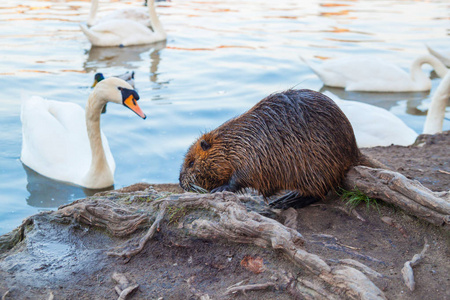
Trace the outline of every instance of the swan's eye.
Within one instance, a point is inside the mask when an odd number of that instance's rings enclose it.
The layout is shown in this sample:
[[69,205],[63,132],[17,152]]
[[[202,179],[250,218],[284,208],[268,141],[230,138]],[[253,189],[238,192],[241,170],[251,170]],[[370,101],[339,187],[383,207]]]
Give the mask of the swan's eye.
[[118,88],[121,92],[123,89],[122,87],[118,87]]

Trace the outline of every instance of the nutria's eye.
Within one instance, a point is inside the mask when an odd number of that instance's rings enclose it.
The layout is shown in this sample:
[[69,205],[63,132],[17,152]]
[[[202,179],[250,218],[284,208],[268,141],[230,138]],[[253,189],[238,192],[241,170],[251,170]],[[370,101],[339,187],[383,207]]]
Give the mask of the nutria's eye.
[[205,151],[206,151],[211,148],[211,145],[207,142],[205,140],[201,140],[201,148]]
[[194,163],[194,161],[190,161],[192,162],[189,162],[189,166],[190,168],[193,167]]

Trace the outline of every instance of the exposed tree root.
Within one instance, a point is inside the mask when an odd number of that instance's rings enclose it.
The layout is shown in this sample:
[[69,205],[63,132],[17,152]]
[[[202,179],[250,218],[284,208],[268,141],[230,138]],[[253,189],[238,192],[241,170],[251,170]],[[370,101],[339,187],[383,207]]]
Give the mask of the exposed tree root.
[[348,189],[357,188],[370,197],[380,199],[384,201],[398,206],[407,212],[431,223],[449,229],[450,219],[450,192],[433,192],[415,180],[410,180],[399,173],[382,169],[377,169],[361,166],[356,166],[349,171],[346,177],[345,186]]
[[377,278],[385,278],[385,276],[377,272],[371,268],[363,264],[358,261],[351,259],[340,259],[342,260],[338,260],[337,262],[349,265],[356,267],[362,271],[365,274],[374,279]]
[[25,233],[24,233],[27,226],[31,225],[33,223],[33,219],[30,217],[24,220],[21,225],[9,233],[0,236],[0,254],[1,254],[11,249],[18,243],[24,239]]
[[427,240],[425,240],[425,244],[422,250],[419,254],[415,254],[411,260],[406,262],[405,262],[404,266],[401,271],[404,281],[408,288],[412,291],[414,291],[415,287],[415,282],[412,267],[417,265],[423,258],[425,254],[429,247]]
[[124,258],[127,263],[130,259],[137,254],[142,251],[147,241],[151,239],[155,233],[160,223],[164,216],[166,211],[167,203],[165,202],[162,204],[154,222],[148,231],[143,237],[139,239],[137,243],[131,243],[129,242],[124,245],[122,251],[118,252],[108,252],[107,254],[112,256],[116,256]]
[[235,286],[227,288],[225,295],[228,295],[236,293],[241,292],[245,294],[247,291],[262,290],[271,288],[275,288],[278,289],[278,285],[276,283],[272,282],[266,282],[268,283],[259,284],[255,284],[245,285]]
[[301,278],[297,278],[297,281],[295,285],[297,289],[300,293],[303,298],[310,300],[314,300],[318,299],[323,300],[336,300],[341,298],[327,291],[323,284],[317,280],[313,281],[309,281],[305,279]]
[[122,237],[128,236],[135,232],[138,229],[148,226],[151,214],[145,213],[135,213],[111,201],[104,201],[107,199],[93,199],[89,201],[76,201],[71,204],[61,207],[54,213],[51,215],[60,222],[70,222],[74,220],[83,224],[96,227],[104,228],[111,234],[115,236]]
[[[144,237],[140,239],[137,248],[134,240],[121,251],[113,254],[119,256],[129,258],[141,251],[146,241],[152,237],[159,223],[164,217],[166,208],[207,210],[215,215],[207,215],[183,224],[183,228],[187,229],[192,235],[206,239],[221,239],[234,242],[253,244],[263,247],[271,247],[282,251],[299,266],[309,270],[315,281],[323,282],[317,286],[328,292],[318,291],[314,292],[323,295],[328,294],[333,295],[337,298],[344,296],[353,299],[385,299],[384,295],[364,274],[357,270],[339,263],[335,266],[331,266],[318,256],[302,249],[305,240],[300,233],[283,225],[276,221],[246,209],[241,203],[238,196],[232,193],[225,192],[221,193],[200,195],[194,194],[173,195],[165,199],[153,201],[148,210],[157,215],[156,219],[150,229]],[[53,213],[55,220],[65,220],[72,217],[82,223],[105,228],[114,235],[123,237],[125,233],[130,234],[148,223],[150,213],[139,213],[125,209],[107,200],[93,200],[87,199],[64,207]]]

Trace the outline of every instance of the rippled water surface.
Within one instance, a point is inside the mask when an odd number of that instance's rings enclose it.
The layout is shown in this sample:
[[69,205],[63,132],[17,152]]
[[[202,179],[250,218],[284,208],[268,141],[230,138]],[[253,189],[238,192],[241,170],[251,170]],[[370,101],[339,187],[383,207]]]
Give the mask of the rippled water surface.
[[[317,60],[355,54],[376,55],[407,69],[414,58],[426,53],[425,42],[439,49],[450,49],[450,6],[447,1],[390,1],[386,0],[310,1],[287,0],[195,1],[179,0],[157,2],[157,11],[168,35],[167,43],[125,48],[92,48],[80,30],[78,24],[87,20],[90,2],[78,0],[31,1],[1,0],[0,5],[0,85],[1,89],[0,126],[0,234],[9,231],[21,223],[22,219],[39,211],[51,209],[84,196],[88,191],[49,180],[24,167],[20,161],[21,139],[20,106],[22,97],[37,95],[60,101],[69,101],[84,106],[91,89],[94,74],[101,71],[107,76],[133,69],[136,73],[136,87],[141,97],[140,105],[148,116],[147,120],[140,119],[127,109],[111,104],[102,118],[102,128],[107,137],[116,162],[115,188],[142,181],[151,183],[176,182],[185,150],[201,132],[214,128],[226,120],[243,112],[268,94],[293,87],[327,91],[318,78],[302,61],[300,57]],[[435,77],[431,93],[347,93],[340,89],[328,89],[342,98],[362,101],[387,108],[402,118],[406,123],[420,134],[425,118],[425,113],[430,97],[441,80]],[[144,1],[102,1],[99,9],[104,11],[126,6],[142,6]],[[450,121],[445,121],[445,129],[450,129]]]

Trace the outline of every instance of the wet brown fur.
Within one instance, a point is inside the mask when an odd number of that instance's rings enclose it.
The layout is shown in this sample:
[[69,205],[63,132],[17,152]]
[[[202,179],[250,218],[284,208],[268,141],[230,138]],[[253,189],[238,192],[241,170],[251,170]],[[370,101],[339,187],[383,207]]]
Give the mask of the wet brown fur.
[[336,104],[323,94],[309,90],[289,90],[284,92],[271,95],[262,100],[244,114],[228,121],[214,130],[204,134],[191,146],[186,155],[180,174],[180,185],[186,190],[196,190],[200,187],[209,191],[222,186],[228,186],[233,192],[248,187],[254,188],[267,198],[282,190],[296,191],[300,195],[323,199],[328,191],[338,187],[350,167],[357,164],[361,157],[350,122]]

